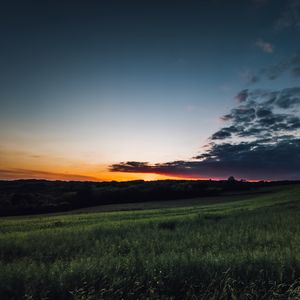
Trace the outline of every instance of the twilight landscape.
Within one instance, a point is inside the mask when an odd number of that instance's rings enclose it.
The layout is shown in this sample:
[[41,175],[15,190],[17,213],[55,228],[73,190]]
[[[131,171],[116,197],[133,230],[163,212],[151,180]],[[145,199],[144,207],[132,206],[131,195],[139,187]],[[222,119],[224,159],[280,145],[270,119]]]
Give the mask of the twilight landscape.
[[171,299],[300,299],[300,0],[104,1],[100,0],[20,1],[1,2],[0,19],[0,77],[0,300],[25,300]]

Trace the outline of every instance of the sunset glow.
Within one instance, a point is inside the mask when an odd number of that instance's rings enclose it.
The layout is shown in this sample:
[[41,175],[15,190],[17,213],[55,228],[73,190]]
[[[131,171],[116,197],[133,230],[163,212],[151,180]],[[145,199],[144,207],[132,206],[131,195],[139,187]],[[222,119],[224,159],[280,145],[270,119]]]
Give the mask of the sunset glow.
[[189,6],[162,3],[134,4],[93,2],[84,9],[76,1],[70,5],[54,3],[41,10],[32,4],[21,3],[18,8],[8,5],[1,21],[5,32],[1,49],[0,130],[0,179],[38,178],[68,180],[120,181],[141,179],[152,180],[171,178],[185,178],[198,179],[209,178],[222,179],[232,175],[250,180],[296,179],[300,176],[299,163],[300,135],[300,91],[299,87],[300,69],[298,29],[297,21],[293,20],[290,6],[282,1],[271,6],[270,1],[222,1],[193,2]]

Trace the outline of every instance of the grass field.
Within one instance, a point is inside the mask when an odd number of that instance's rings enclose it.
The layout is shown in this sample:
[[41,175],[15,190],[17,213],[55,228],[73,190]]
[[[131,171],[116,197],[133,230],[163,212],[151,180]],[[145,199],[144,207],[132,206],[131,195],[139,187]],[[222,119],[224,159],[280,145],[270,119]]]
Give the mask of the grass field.
[[0,299],[190,299],[300,299],[300,186],[293,185],[275,189],[271,192],[244,195],[226,196],[216,199],[194,200],[156,204],[155,209],[143,209],[131,206],[117,207],[127,211],[98,212],[84,211],[62,215],[0,218]]

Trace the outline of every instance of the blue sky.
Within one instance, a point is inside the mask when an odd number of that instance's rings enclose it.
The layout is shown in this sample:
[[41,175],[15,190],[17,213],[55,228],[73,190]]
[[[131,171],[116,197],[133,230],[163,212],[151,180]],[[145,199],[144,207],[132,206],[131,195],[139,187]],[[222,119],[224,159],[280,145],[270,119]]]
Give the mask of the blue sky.
[[[1,169],[5,180],[8,170],[18,178],[19,170],[29,170],[32,177],[32,170],[52,173],[88,176],[99,180],[112,179],[115,175],[117,179],[145,178],[140,174],[112,173],[108,170],[110,165],[126,161],[140,161],[152,164],[180,160],[189,160],[200,152],[214,132],[223,127],[220,117],[237,105],[235,96],[242,89],[280,89],[299,85],[299,78],[286,73],[274,80],[263,79],[251,85],[248,79],[262,70],[292,57],[299,48],[299,15],[292,12],[300,8],[295,1],[276,0],[212,1],[153,1],[146,3],[130,1],[63,1],[17,1],[2,3],[0,29],[3,45],[0,50],[1,75],[0,104]],[[197,177],[207,177],[200,172]]]

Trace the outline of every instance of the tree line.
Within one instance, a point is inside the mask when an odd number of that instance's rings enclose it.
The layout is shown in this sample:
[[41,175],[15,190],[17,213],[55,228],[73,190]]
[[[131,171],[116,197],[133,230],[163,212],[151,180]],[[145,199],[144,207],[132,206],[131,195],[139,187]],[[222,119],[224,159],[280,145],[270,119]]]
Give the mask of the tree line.
[[142,180],[123,182],[78,182],[74,181],[68,182],[63,181],[29,180],[0,181],[0,216],[45,213],[64,211],[85,207],[119,203],[129,203],[150,201],[171,200],[197,197],[216,196],[226,193],[233,193],[243,191],[252,190],[258,187],[295,183],[290,181],[270,182],[248,182],[243,180],[237,181],[232,176],[225,180],[218,181],[208,180],[163,180],[146,182]]

